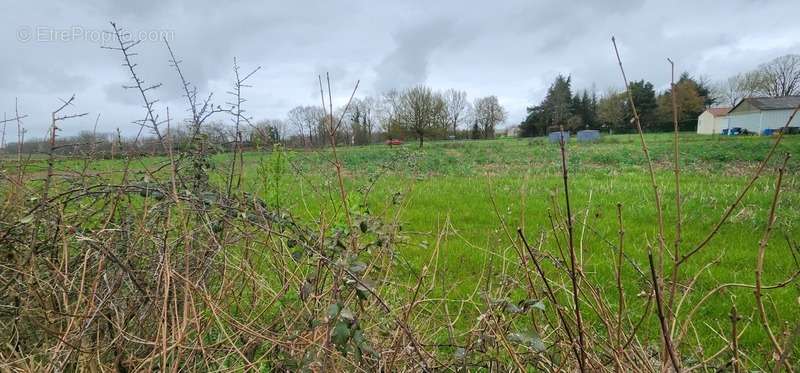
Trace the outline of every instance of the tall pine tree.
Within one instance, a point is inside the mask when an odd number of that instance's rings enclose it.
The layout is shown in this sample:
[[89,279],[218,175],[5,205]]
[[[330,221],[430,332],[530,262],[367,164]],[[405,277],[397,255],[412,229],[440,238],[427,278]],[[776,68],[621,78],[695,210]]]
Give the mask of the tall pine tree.
[[522,136],[530,136],[543,135],[547,133],[549,127],[562,125],[567,126],[570,119],[574,113],[572,102],[573,102],[571,87],[571,76],[558,75],[553,83],[549,88],[545,97],[542,103],[536,106],[528,108],[528,116],[520,125]]

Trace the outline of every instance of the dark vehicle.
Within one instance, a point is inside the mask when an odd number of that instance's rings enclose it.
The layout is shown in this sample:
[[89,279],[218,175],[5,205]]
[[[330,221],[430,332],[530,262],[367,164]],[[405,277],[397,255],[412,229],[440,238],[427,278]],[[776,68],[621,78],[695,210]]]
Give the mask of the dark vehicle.
[[727,129],[723,129],[722,134],[731,136],[744,135],[751,134],[751,132],[745,129],[738,127],[732,127],[734,128]]
[[[785,128],[785,134],[789,135],[800,134],[800,127],[789,127]],[[780,129],[775,129],[771,131],[770,135],[777,135],[784,131],[784,128],[778,128]],[[766,129],[765,131],[765,136],[766,134]]]

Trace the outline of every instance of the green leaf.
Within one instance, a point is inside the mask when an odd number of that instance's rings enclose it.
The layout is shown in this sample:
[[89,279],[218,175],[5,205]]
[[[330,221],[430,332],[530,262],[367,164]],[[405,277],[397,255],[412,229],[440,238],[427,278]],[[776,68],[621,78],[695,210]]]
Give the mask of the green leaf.
[[516,332],[510,333],[507,337],[508,341],[526,346],[534,350],[534,351],[541,352],[546,350],[546,346],[539,336],[539,335],[534,332]]
[[24,217],[19,219],[19,222],[22,224],[28,224],[32,222],[34,218],[34,216],[32,215],[28,215]]
[[348,341],[350,337],[350,330],[348,326],[345,322],[340,322],[336,323],[331,333],[331,340],[337,347],[341,348],[345,346]]
[[353,341],[359,346],[365,342],[365,337],[364,339],[363,331],[359,330],[355,330],[353,333]]
[[337,317],[341,309],[341,308],[338,303],[334,303],[329,306],[326,313],[329,319],[333,319]]
[[296,261],[300,261],[302,258],[304,253],[302,249],[298,250],[293,251],[291,255],[294,260]]
[[354,354],[356,361],[361,362],[362,360],[362,349],[361,351],[360,347],[356,346],[356,347],[354,350]]

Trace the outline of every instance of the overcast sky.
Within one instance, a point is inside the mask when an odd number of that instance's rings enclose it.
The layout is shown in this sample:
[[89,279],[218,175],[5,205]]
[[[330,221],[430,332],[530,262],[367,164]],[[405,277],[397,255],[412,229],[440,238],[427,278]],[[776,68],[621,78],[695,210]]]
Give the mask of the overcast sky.
[[[98,131],[132,133],[137,127],[130,122],[143,117],[138,93],[120,88],[129,81],[118,52],[102,49],[111,20],[146,40],[137,48],[140,74],[148,83],[164,83],[154,95],[159,98],[158,109],[169,106],[173,116],[185,115],[179,82],[168,62],[169,55],[160,37],[167,37],[183,65],[184,73],[204,93],[215,91],[215,102],[222,104],[233,80],[232,63],[235,56],[244,70],[263,67],[251,80],[246,108],[255,119],[282,118],[293,106],[319,103],[317,74],[331,72],[337,103],[343,104],[357,78],[362,81],[358,97],[423,83],[438,89],[454,88],[465,90],[471,98],[495,94],[510,113],[506,126],[524,119],[525,107],[540,101],[553,78],[560,73],[572,75],[574,88],[595,88],[598,92],[622,86],[609,37],[616,35],[629,78],[651,80],[659,90],[669,85],[668,56],[677,62],[678,69],[719,81],[785,53],[800,53],[800,25],[797,21],[798,0],[762,1],[487,1],[262,1],[84,0],[80,2],[4,0],[0,18],[0,111],[12,117],[17,97],[29,137],[44,137],[51,111],[73,93],[78,97],[71,111],[91,113],[88,117],[63,124],[65,135],[92,127],[96,114],[101,114]],[[15,139],[15,131],[10,127],[7,136]]]

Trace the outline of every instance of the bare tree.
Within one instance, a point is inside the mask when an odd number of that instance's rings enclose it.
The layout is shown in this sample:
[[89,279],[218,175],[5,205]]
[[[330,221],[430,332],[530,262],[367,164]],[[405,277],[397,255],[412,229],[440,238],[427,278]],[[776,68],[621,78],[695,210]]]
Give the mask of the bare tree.
[[233,179],[236,172],[237,157],[238,155],[239,170],[235,188],[239,188],[244,170],[243,153],[241,145],[242,141],[242,123],[251,124],[251,118],[247,116],[243,105],[247,100],[243,97],[242,92],[243,88],[248,88],[247,80],[258,71],[262,68],[258,66],[249,73],[244,75],[240,74],[240,67],[235,56],[233,62],[233,70],[235,78],[232,91],[227,92],[232,97],[233,101],[229,102],[231,118],[234,126],[234,141],[232,146],[233,154],[231,161],[227,189],[227,195],[230,197],[233,185]]
[[785,55],[760,65],[757,69],[731,77],[716,87],[716,94],[724,98],[729,105],[734,106],[740,102],[743,98],[755,96],[767,96],[774,97],[800,95],[800,55]]
[[757,83],[760,75],[756,72],[749,72],[751,73],[738,74],[729,78],[725,81],[721,83],[715,88],[716,94],[724,100],[729,106],[734,106],[740,102],[743,98],[753,96],[758,88]]
[[423,145],[425,136],[431,136],[436,129],[443,129],[447,126],[446,119],[447,115],[444,100],[441,94],[433,91],[430,87],[422,86],[416,86],[403,92],[399,100],[399,105],[396,109],[399,123],[405,130],[415,135],[419,141],[420,149]]
[[310,139],[310,133],[307,138],[307,136],[303,113],[303,106],[298,106],[291,109],[287,114],[287,120],[290,125],[295,129],[301,138],[305,147],[307,147]]
[[363,127],[367,134],[368,141],[371,143],[373,140],[373,136],[375,128],[378,121],[377,104],[377,100],[373,97],[367,97],[360,101],[360,107],[362,114],[363,112],[362,123]]
[[790,55],[792,54],[779,57],[767,63],[761,65],[758,70],[761,76],[759,93],[769,96],[787,96],[800,94],[800,55]]
[[496,126],[504,122],[506,118],[506,112],[495,95],[479,98],[475,100],[474,108],[475,122],[479,125],[483,138],[494,138]]
[[457,134],[458,127],[465,119],[469,104],[467,100],[467,96],[466,92],[453,89],[448,89],[444,94],[444,98],[446,106],[448,123],[450,128],[452,128],[454,139]]
[[176,57],[168,41],[164,38],[164,42],[170,55],[170,65],[175,68],[183,90],[183,95],[187,100],[188,109],[191,114],[190,125],[190,136],[189,134],[190,143],[193,144],[192,151],[197,154],[201,154],[204,150],[201,144],[198,144],[200,135],[202,131],[203,123],[215,114],[226,111],[218,105],[215,107],[211,101],[213,97],[213,92],[209,93],[202,101],[198,96],[199,91],[196,86],[188,81],[181,68],[182,61]]
[[4,112],[3,119],[0,123],[2,124],[2,139],[0,139],[0,151],[6,151],[6,130],[8,122],[17,122],[27,117],[27,115],[20,116],[17,111],[14,118],[8,118]]
[[381,94],[375,101],[375,109],[376,119],[380,128],[389,136],[393,136],[396,131],[394,131],[399,125],[398,117],[397,113],[400,106],[400,93],[396,90],[392,89]]
[[345,135],[350,143],[358,145],[370,144],[373,140],[373,134],[378,122],[380,121],[379,116],[378,100],[372,97],[367,97],[363,99],[353,99],[346,112],[343,112],[344,108],[339,108],[337,112],[337,116],[345,116],[349,119],[343,123],[340,135]]
[[[159,100],[150,97],[150,92],[161,87],[161,83],[150,84],[145,82],[138,74],[136,68],[138,64],[133,62],[132,58],[138,54],[132,51],[141,41],[132,39],[129,33],[116,25],[114,22],[110,22],[112,28],[115,41],[117,46],[101,46],[105,49],[120,51],[124,61],[122,65],[126,67],[133,82],[133,85],[124,85],[122,88],[136,90],[140,94],[146,115],[145,118],[134,122],[140,126],[139,135],[142,129],[147,128],[151,130],[156,136],[158,141],[166,151],[165,142],[160,127],[163,123],[159,118],[156,112],[155,105]],[[174,65],[178,65],[173,55],[172,61]]]
[[287,115],[289,125],[295,128],[303,139],[303,143],[306,147],[311,146],[320,141],[320,128],[324,115],[323,111],[321,108],[314,106],[297,106],[289,111]]
[[267,119],[259,121],[251,126],[251,130],[249,132],[249,136],[250,142],[255,146],[260,146],[283,142],[286,135],[287,122],[281,119]]
[[233,134],[229,127],[222,123],[218,121],[211,121],[204,125],[202,129],[202,132],[208,143],[213,144],[225,144],[229,143],[233,141]]
[[49,144],[47,162],[47,176],[45,180],[42,196],[42,202],[47,201],[50,188],[54,174],[54,159],[56,147],[56,140],[57,132],[61,130],[59,126],[58,126],[60,122],[71,119],[85,116],[89,113],[71,114],[63,114],[62,112],[67,108],[73,105],[75,98],[74,93],[68,100],[58,99],[63,103],[56,110],[51,113],[51,125],[49,129]]
[[270,127],[273,128],[276,134],[278,141],[283,141],[286,137],[288,124],[285,120],[281,119],[269,119],[266,121]]

